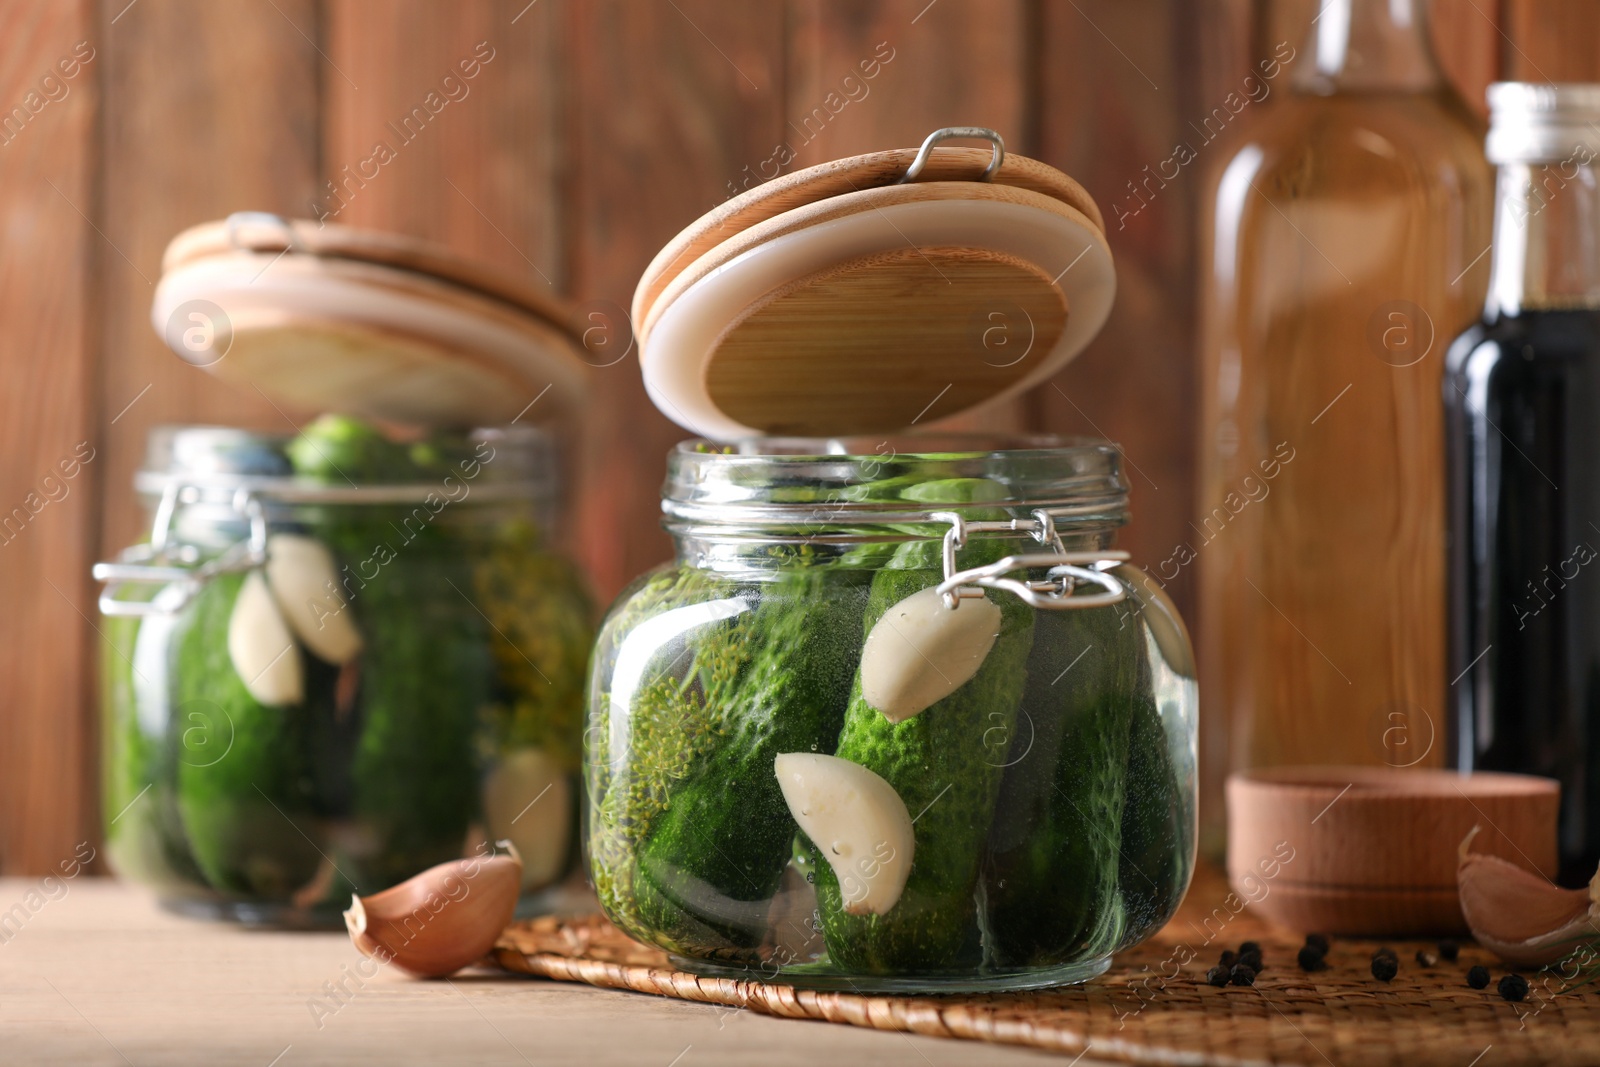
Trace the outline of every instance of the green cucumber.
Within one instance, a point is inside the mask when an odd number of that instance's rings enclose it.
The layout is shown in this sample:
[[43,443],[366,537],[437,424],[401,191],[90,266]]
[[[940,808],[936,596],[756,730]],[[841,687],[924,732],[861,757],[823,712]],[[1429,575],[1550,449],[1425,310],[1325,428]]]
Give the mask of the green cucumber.
[[1134,696],[1141,656],[1140,627],[1114,607],[1039,612],[1023,705],[1024,714],[1012,742],[984,864],[987,943],[990,961],[1001,969],[1053,965],[1111,952],[1121,934],[1122,918],[1118,905],[1119,857]]
[[[1033,609],[1009,593],[990,593],[1002,611],[1002,630],[979,671],[955,692],[910,719],[895,725],[863,700],[858,669],[836,755],[867,767],[894,786],[914,820],[914,863],[899,901],[884,915],[847,914],[836,874],[811,842],[821,924],[832,964],[864,973],[927,973],[973,967],[981,958],[976,892],[983,849],[1000,782],[1007,738],[1012,736],[1025,681],[1025,665],[1033,638]],[[907,528],[925,538],[901,544],[885,567],[875,574],[862,630],[867,633],[889,608],[942,580],[942,544],[918,528]],[[1005,487],[985,478],[953,478],[922,482],[899,493],[924,505],[960,505],[1004,499]],[[1015,547],[1003,538],[976,537],[959,555],[962,568],[991,563]],[[1000,509],[970,509],[963,513],[971,522],[1004,519]]]
[[167,737],[173,727],[169,684],[175,619],[164,614],[147,617],[107,617],[103,622],[102,666],[104,710],[105,775],[102,802],[108,858],[118,874],[171,896],[188,895],[207,884],[189,852],[177,806],[176,761]]
[[458,546],[434,526],[404,544],[350,602],[362,630],[360,704],[364,720],[351,764],[352,808],[362,839],[344,843],[356,866],[345,873],[366,891],[388,886],[462,854],[469,826],[478,815],[481,755],[473,743],[481,712],[488,706],[491,671],[484,620],[467,596],[472,587],[470,569]]
[[[969,968],[979,962],[976,890],[982,853],[1000,783],[1005,747],[993,741],[1011,735],[1023,690],[1026,660],[1033,638],[1033,608],[1008,593],[989,594],[1002,610],[1002,631],[978,672],[956,691],[910,719],[896,725],[862,699],[858,674],[836,755],[862,765],[884,778],[897,791],[914,820],[915,847],[910,874],[899,900],[883,915],[857,915],[846,912],[837,876],[812,843],[822,927],[832,965],[864,974],[917,974]],[[940,571],[885,569],[875,576],[865,623],[867,629],[900,600],[941,581]]]
[[[312,776],[306,753],[307,718],[303,707],[268,707],[256,702],[233,666],[228,648],[229,619],[246,575],[223,574],[206,583],[174,632],[177,651],[173,666],[175,727],[169,740],[177,766],[177,805],[193,858],[208,883],[220,891],[282,902],[313,878],[320,863],[319,826],[312,808]],[[296,647],[288,655],[305,655]]]
[[1120,878],[1123,907],[1127,920],[1121,943],[1130,945],[1155,931],[1170,919],[1184,895],[1190,877],[1194,847],[1193,812],[1185,797],[1189,794],[1173,760],[1167,731],[1155,702],[1142,694],[1133,708],[1131,745],[1127,771],[1128,801],[1123,815]]
[[776,755],[791,752],[832,752],[840,730],[861,638],[862,605],[867,583],[860,573],[798,567],[761,586],[759,605],[742,620],[750,656],[721,705],[708,710],[722,725],[714,745],[704,750],[669,799],[638,859],[647,890],[639,895],[643,921],[673,941],[700,940],[702,950],[733,952],[758,945],[765,931],[770,901],[792,856],[795,827],[772,769]]
[[712,712],[741,671],[745,660],[743,630],[734,619],[742,608],[733,603],[741,587],[718,575],[669,567],[645,575],[624,592],[600,627],[593,656],[590,719],[585,734],[588,851],[591,877],[604,910],[613,923],[640,939],[693,953],[694,938],[681,945],[657,933],[641,918],[639,898],[652,889],[638,873],[638,855],[673,791],[702,754],[715,744],[723,727]]
[[[356,723],[318,723],[323,737],[334,735],[349,754],[348,782],[343,791],[324,798],[353,816],[353,831],[341,835],[336,860],[340,871],[363,892],[374,892],[463,853],[469,827],[479,815],[479,778],[484,756],[474,744],[481,716],[488,715],[493,664],[489,650],[489,623],[471,598],[475,590],[467,540],[451,528],[442,489],[434,501],[412,507],[328,506],[318,518],[318,532],[341,563],[343,591],[364,639],[357,669]],[[299,476],[336,485],[415,481],[429,473],[418,466],[417,449],[394,443],[360,420],[330,415],[315,420],[285,449]]]

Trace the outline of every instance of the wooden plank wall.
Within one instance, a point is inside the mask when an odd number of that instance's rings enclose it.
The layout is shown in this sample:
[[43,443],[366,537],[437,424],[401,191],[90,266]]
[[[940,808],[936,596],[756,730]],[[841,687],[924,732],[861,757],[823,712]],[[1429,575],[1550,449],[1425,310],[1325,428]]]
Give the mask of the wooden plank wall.
[[[137,539],[145,523],[128,485],[151,425],[206,421],[287,430],[315,413],[282,409],[257,393],[226,388],[168,355],[146,315],[163,245],[180,228],[243,208],[313,216],[427,236],[571,297],[619,333],[635,279],[655,250],[684,224],[755,179],[782,145],[799,166],[859,151],[914,143],[941,124],[986,124],[1001,131],[1011,146],[1079,176],[1105,208],[1122,281],[1119,303],[1105,334],[1052,384],[966,425],[1097,434],[1123,443],[1134,489],[1136,521],[1125,543],[1150,565],[1181,543],[1193,506],[1195,249],[1216,149],[1121,225],[1116,208],[1188,126],[1242,79],[1260,50],[1307,19],[1314,0],[721,0],[142,0],[0,0],[0,114],[24,105],[29,121],[0,139],[0,394],[0,520],[17,505],[29,519],[0,540],[0,730],[0,873],[42,872],[96,831],[91,561]],[[577,466],[570,540],[602,599],[670,551],[655,519],[664,451],[683,434],[648,404],[632,359],[600,369],[597,403],[569,434]],[[1438,0],[1435,32],[1445,64],[1474,104],[1497,73],[1559,79],[1600,77],[1600,18],[1589,0]],[[468,59],[477,71],[441,112],[368,181],[350,175],[422,97]],[[44,479],[80,448],[94,451],[69,480]],[[72,77],[39,85],[83,47]],[[1181,579],[1172,589],[1185,606],[1193,592]]]

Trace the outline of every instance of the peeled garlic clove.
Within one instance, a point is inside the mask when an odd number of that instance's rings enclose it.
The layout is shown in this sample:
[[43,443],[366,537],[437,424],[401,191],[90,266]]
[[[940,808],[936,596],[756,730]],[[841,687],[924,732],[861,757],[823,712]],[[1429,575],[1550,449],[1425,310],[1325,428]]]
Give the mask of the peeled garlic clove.
[[227,639],[230,658],[236,672],[253,698],[264,705],[300,704],[305,693],[301,660],[288,627],[260,571],[251,571],[244,579],[230,615]]
[[903,891],[914,857],[913,823],[902,799],[889,783],[871,770],[842,758],[812,753],[793,753],[776,756],[775,769],[783,796],[795,821],[831,865],[838,880],[846,912],[853,914],[884,914],[894,907]]
[[910,595],[887,610],[870,631],[864,644],[860,672],[863,698],[893,723],[904,722],[955,691],[976,674],[995,642],[1002,625],[1001,609],[987,597],[962,599],[956,608],[949,607],[934,587]]
[[362,638],[339,585],[336,561],[328,548],[316,539],[294,534],[280,533],[269,536],[267,544],[268,560],[265,566],[267,582],[287,622],[304,645],[321,660],[334,665],[342,665],[355,657],[362,649]]
[[1469,845],[1479,828],[1474,826],[1460,845],[1457,879],[1462,912],[1476,940],[1510,966],[1541,967],[1564,959],[1581,943],[1600,937],[1600,870],[1587,889],[1564,889],[1537,875],[1493,855],[1469,852]]
[[522,880],[522,862],[508,841],[496,843],[510,854],[457,860],[435,866],[385,891],[366,897],[354,897],[344,916],[353,944],[364,955],[398,967],[418,977],[445,977],[483,958],[512,920]]
[[483,791],[484,809],[489,832],[496,837],[510,840],[522,858],[522,888],[526,890],[548,885],[561,874],[570,849],[573,820],[573,793],[570,775],[545,751],[531,747],[508,751],[486,777]]

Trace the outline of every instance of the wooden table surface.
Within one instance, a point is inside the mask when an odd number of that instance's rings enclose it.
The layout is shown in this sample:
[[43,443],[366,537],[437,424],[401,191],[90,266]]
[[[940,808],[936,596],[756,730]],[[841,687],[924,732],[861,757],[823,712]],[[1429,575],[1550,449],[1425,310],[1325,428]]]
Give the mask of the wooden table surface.
[[[975,1064],[1069,1063],[1070,1059],[1027,1050],[761,1016],[752,1013],[571,984],[471,972],[448,981],[421,982],[386,971],[360,986],[348,976],[359,958],[343,934],[261,932],[171,916],[144,893],[111,881],[86,877],[49,886],[27,879],[0,879],[0,1064],[148,1065],[225,1063],[280,1067],[302,1064],[380,1063],[641,1065],[667,1067],[760,1063],[762,1067],[870,1064],[933,1067]],[[343,980],[355,993],[333,1011],[323,984]]]

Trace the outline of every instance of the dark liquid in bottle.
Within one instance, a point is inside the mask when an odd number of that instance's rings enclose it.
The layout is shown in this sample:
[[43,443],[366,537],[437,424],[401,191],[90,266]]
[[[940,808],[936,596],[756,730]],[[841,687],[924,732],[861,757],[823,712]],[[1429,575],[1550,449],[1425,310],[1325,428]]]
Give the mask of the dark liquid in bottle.
[[1514,771],[1550,776],[1561,781],[1561,879],[1571,885],[1588,883],[1600,858],[1600,310],[1533,310],[1469,328],[1449,351],[1445,390],[1450,471],[1451,603],[1450,668],[1455,760],[1461,769]]

